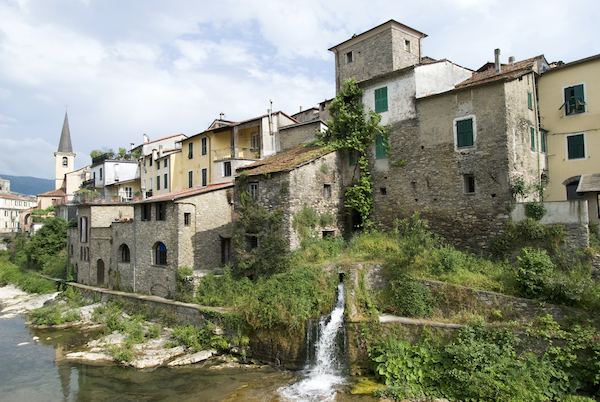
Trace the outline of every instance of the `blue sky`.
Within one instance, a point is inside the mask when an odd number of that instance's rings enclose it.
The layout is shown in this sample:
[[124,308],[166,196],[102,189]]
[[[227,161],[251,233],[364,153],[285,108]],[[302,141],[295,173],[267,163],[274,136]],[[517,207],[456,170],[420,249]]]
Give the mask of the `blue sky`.
[[393,19],[427,34],[423,42],[423,55],[438,59],[444,58],[474,70],[493,58],[494,48],[500,48],[503,63],[512,55],[518,60],[544,54],[548,60],[569,62],[600,53],[600,38],[597,21],[600,16],[599,0],[559,1],[472,0],[370,1],[335,0],[294,2],[278,0],[261,1],[145,0],[0,0],[0,174],[54,178],[54,158],[67,105],[76,166],[82,167],[90,163],[89,151],[104,147],[117,148],[141,143],[144,132],[154,139],[180,133],[190,135],[203,131],[222,111],[229,120],[244,120],[264,114],[273,99],[273,108],[291,114],[335,96],[333,55],[327,49],[384,22]]

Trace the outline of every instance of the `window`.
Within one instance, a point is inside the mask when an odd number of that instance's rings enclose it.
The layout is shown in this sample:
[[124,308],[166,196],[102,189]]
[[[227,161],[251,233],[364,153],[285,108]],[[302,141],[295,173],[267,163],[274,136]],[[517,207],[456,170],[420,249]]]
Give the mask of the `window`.
[[584,98],[584,84],[578,84],[564,89],[564,102],[560,109],[565,108],[565,114],[568,115],[576,114],[585,112],[585,108],[586,104]]
[[248,191],[250,196],[257,198],[259,189],[258,183],[254,182],[255,183],[249,183]]
[[207,155],[207,137],[203,137],[201,140],[201,155],[203,156]]
[[150,221],[151,219],[151,215],[150,204],[142,204],[141,207],[141,220],[144,221]]
[[346,63],[352,63],[353,61],[353,52],[351,51],[347,53],[346,54]]
[[576,159],[581,159],[586,157],[585,150],[585,140],[583,132],[582,134],[573,135],[567,136],[567,155],[569,160]]
[[375,98],[375,112],[378,113],[383,112],[388,110],[387,91],[387,87],[383,87],[383,88],[376,89],[374,94]]
[[546,131],[542,130],[540,132],[540,146],[541,152],[546,153],[547,153],[547,135]]
[[149,178],[149,190],[152,191],[153,189],[153,183],[152,178]]
[[188,188],[192,188],[193,186],[193,171],[189,171],[188,174]]
[[455,123],[454,125],[456,145],[457,148],[472,147],[474,144],[475,137],[474,122],[474,117],[464,119],[455,119]]
[[411,44],[409,40],[405,40],[404,45],[405,45],[404,48],[405,46],[405,51],[410,52],[411,52]]
[[348,150],[348,154],[349,166],[354,166],[356,163],[355,154],[353,150]]
[[160,203],[156,203],[156,220],[159,221],[164,221],[166,218],[166,203],[162,202],[158,202]]
[[161,165],[160,161],[157,161],[156,169],[159,170],[160,170]]
[[103,170],[101,167],[99,170],[99,180],[103,180]]
[[536,149],[535,143],[536,137],[535,128],[532,126],[530,126],[530,146],[532,151],[535,151]]
[[464,193],[467,194],[474,194],[475,192],[475,182],[474,175],[472,174],[466,174],[462,177],[464,177]]
[[164,159],[164,162],[163,167],[166,168],[167,168],[167,159]]
[[87,242],[87,230],[88,218],[84,216],[80,218],[80,226],[79,224],[80,232],[80,242],[85,243]]
[[193,157],[193,142],[190,142],[188,145],[188,159],[192,159]]
[[149,163],[150,168],[153,164],[153,158],[152,160],[153,154],[151,157],[150,155],[149,162]]
[[528,108],[531,110],[533,110],[533,98],[532,93],[528,91],[527,93],[528,99]]
[[376,158],[384,158],[388,157],[388,146],[387,139],[386,139],[380,134],[379,133],[376,137],[375,146],[376,152]]
[[246,237],[246,250],[249,251],[258,247],[258,239],[257,235],[253,234],[247,234]]
[[202,187],[207,186],[207,168],[202,168],[201,173]]
[[185,226],[189,226],[191,221],[191,213],[186,213],[188,212],[184,213],[184,224]]
[[129,247],[125,244],[122,244],[120,247],[120,257],[121,257],[120,261],[123,262],[130,262],[130,251]]
[[168,175],[165,173],[163,177],[164,181],[163,179],[163,188],[166,189],[168,188]]
[[156,187],[157,191],[160,190],[160,176],[157,176],[156,179],[157,179],[156,182]]
[[258,150],[260,146],[259,136],[258,133],[253,133],[251,136],[251,149],[256,150]]
[[155,249],[155,257],[154,261],[155,265],[167,265],[167,249],[165,245],[160,242],[155,245],[154,251]]
[[324,184],[323,193],[323,197],[326,198],[331,198],[331,184]]
[[125,186],[127,187],[125,187],[124,186],[125,196],[128,200],[131,200],[133,197],[133,187],[129,186]]
[[62,166],[64,167],[68,167],[68,159],[67,157],[63,157],[62,160]]
[[230,176],[232,175],[231,166],[231,162],[229,161],[225,161],[227,162],[223,162],[223,176],[226,177]]

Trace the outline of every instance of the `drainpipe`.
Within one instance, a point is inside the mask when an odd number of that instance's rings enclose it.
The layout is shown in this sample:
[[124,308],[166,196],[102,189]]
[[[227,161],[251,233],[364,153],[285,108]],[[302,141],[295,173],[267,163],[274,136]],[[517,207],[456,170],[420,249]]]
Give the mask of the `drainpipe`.
[[[539,126],[539,117],[537,99],[537,79],[535,71],[532,70],[533,101],[535,106],[534,108],[536,137],[537,155],[538,169],[537,176],[537,180],[541,188],[541,154]],[[541,203],[543,202],[541,189],[538,194]]]
[[137,257],[136,248],[136,223],[137,221],[135,211],[135,206],[134,209],[133,230],[133,240],[132,244],[133,254],[133,291],[135,294],[136,290],[136,261]]

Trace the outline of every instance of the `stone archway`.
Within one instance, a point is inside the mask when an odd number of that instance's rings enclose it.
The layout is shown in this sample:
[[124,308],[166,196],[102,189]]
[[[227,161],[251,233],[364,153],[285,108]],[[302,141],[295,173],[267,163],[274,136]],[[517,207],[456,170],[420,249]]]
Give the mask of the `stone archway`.
[[100,286],[104,285],[105,271],[105,265],[102,259],[97,260],[97,285]]

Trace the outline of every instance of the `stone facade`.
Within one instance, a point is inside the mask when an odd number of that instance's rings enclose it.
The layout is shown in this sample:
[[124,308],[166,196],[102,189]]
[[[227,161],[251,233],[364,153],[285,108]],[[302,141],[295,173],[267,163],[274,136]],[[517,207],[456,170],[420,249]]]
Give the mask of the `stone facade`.
[[319,120],[310,121],[279,128],[281,151],[287,151],[300,144],[306,143],[315,140],[317,132],[323,132],[327,127],[323,121]]
[[[344,234],[346,230],[346,224],[347,216],[344,210],[344,199],[343,176],[341,162],[337,152],[331,152],[311,159],[298,166],[293,166],[277,171],[272,171],[267,174],[263,173],[259,170],[260,166],[269,166],[271,157],[259,163],[259,168],[252,164],[245,168],[248,173],[247,180],[236,179],[236,207],[240,206],[241,193],[247,191],[250,186],[258,186],[258,203],[272,212],[279,207],[283,208],[283,234],[290,250],[298,249],[300,245],[299,235],[293,227],[294,215],[300,211],[305,205],[315,210],[319,216],[326,214],[333,214],[335,221],[332,225],[324,227],[318,226],[313,229],[319,236]],[[294,160],[296,156],[288,156],[284,153],[279,156],[285,160]]]
[[[409,218],[414,212],[420,212],[422,218],[428,219],[432,230],[457,246],[477,250],[487,247],[509,218],[508,207],[513,201],[510,184],[514,172],[535,178],[540,177],[546,166],[546,157],[531,145],[531,127],[536,127],[536,114],[527,107],[527,93],[533,85],[533,72],[526,78],[479,85],[415,99],[417,117],[391,123],[393,128],[389,138],[388,158],[372,158],[375,207],[373,219],[379,227],[391,228],[395,219]],[[472,119],[474,137],[473,146],[457,148],[456,125],[462,119]],[[467,188],[469,179],[474,188]]]
[[187,266],[195,270],[204,270],[216,268],[229,256],[233,192],[233,184],[222,184],[200,189],[195,189],[153,197],[132,205],[109,206],[103,205],[80,205],[78,227],[69,229],[68,233],[71,264],[78,270],[78,283],[122,289],[127,289],[163,296],[173,295],[176,291],[176,273],[178,267]]
[[346,79],[354,77],[358,82],[386,73],[419,63],[421,58],[421,39],[427,35],[392,20],[383,24],[329,49],[335,53],[336,73],[336,92],[338,92]]

